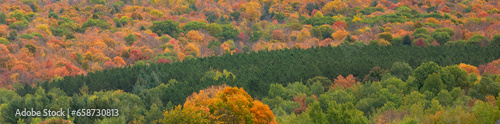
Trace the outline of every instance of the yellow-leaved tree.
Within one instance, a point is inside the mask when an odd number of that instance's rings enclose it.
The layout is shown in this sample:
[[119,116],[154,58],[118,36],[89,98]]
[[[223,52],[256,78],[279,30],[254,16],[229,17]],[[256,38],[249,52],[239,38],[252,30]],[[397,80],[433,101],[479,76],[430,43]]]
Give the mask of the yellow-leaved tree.
[[386,46],[391,45],[387,40],[383,39],[378,39],[378,45],[382,46]]
[[190,31],[186,34],[186,35],[188,39],[196,42],[202,42],[204,38],[205,37],[201,34],[200,34],[198,30],[192,30]]
[[302,42],[311,37],[310,32],[307,28],[303,28],[300,32],[298,36],[297,34],[297,40],[296,38],[297,41]]
[[212,86],[206,89],[200,91],[189,96],[181,109],[180,105],[170,111],[165,111],[164,116],[163,123],[239,123],[252,123],[263,124],[276,123],[274,115],[267,105],[257,100],[255,100],[246,92],[242,88],[232,87],[223,85],[219,86]]
[[192,43],[187,43],[189,44],[185,46],[184,53],[187,53],[194,54],[192,53],[196,54],[194,56],[200,55],[199,54],[200,51],[198,47],[197,47]]
[[332,12],[330,11],[334,10],[338,11],[347,8],[345,7],[349,7],[348,6],[346,2],[342,2],[342,0],[334,0],[328,3],[322,8],[323,12],[327,13],[328,12]]
[[242,4],[240,10],[243,12],[241,16],[251,21],[259,20],[260,16],[262,15],[260,9],[261,9],[261,5],[259,3],[255,2],[247,2]]

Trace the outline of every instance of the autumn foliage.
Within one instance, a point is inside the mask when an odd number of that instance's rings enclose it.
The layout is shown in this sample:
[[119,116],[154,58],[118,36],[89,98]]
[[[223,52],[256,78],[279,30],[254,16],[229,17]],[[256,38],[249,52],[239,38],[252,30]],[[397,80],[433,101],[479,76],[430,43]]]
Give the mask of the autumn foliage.
[[482,67],[484,68],[481,69],[482,74],[492,74],[496,75],[500,74],[500,59],[495,61],[494,61],[490,63],[486,64],[487,65]]
[[190,31],[186,34],[187,38],[196,42],[200,42],[204,40],[204,36],[201,34],[196,30],[192,30]]
[[473,74],[480,75],[478,68],[474,66],[462,63],[461,62],[458,66],[469,74],[469,75],[473,73]]
[[[194,93],[190,96],[189,96],[184,104],[182,111],[195,114],[189,116],[199,116],[201,120],[205,120],[210,122],[223,123],[260,123],[258,124],[277,123],[274,119],[274,114],[270,110],[268,106],[257,100],[255,100],[247,93],[241,88],[233,87],[229,87],[225,85],[219,86],[213,86],[201,91],[197,93]],[[164,122],[171,122],[169,115],[170,116],[177,116],[176,113],[165,111],[165,117]]]
[[337,79],[334,79],[333,87],[340,86],[342,86],[344,88],[349,88],[357,84],[356,83],[354,76],[352,74],[345,77],[345,78],[341,75],[338,76]]
[[[352,115],[375,115],[376,122],[387,123],[397,123],[402,120],[412,122],[416,117],[417,123],[446,123],[444,117],[458,115],[469,120],[478,117],[478,122],[499,116],[480,118],[483,110],[494,110],[497,105],[499,88],[491,88],[498,85],[500,70],[500,60],[490,61],[497,58],[497,49],[500,45],[500,6],[497,0],[280,0],[0,0],[0,87],[14,91],[27,100],[17,102],[33,107],[30,101],[68,100],[56,96],[62,90],[76,97],[86,97],[93,92],[119,89],[132,92],[143,100],[149,100],[144,108],[129,108],[143,115],[121,116],[119,122],[110,118],[90,118],[97,120],[86,123],[159,123],[162,118],[165,123],[275,123],[274,115],[270,109],[284,117],[276,120],[294,120],[291,111],[296,118],[304,117],[306,113],[316,120],[312,122],[288,122],[293,123],[314,123],[325,115],[323,124],[340,119],[349,124],[349,118],[331,119],[337,117],[348,117]],[[209,85],[229,84],[233,82],[204,82],[202,87],[195,83],[207,68],[212,69],[227,68],[245,78],[235,80],[242,83],[231,85],[244,87],[248,93],[241,88],[222,86],[211,87],[191,95],[183,106],[180,100],[143,93],[148,92],[163,93],[151,88],[164,83],[171,87],[182,86],[193,89],[185,90],[184,97]],[[333,87],[330,79],[323,80],[327,86],[314,85],[301,87],[303,92],[284,92],[272,102],[255,100],[250,95],[258,94],[257,98],[265,97],[269,82],[285,84],[290,79],[296,81],[317,75],[333,78]],[[432,61],[442,64],[462,64],[432,73],[416,76],[411,73],[396,73],[401,82],[387,74],[388,64],[392,64],[395,60],[407,62],[412,66],[403,68],[403,72],[409,72],[420,63]],[[413,91],[426,95],[422,105],[400,105],[410,101],[401,99]],[[19,104],[9,102],[18,98],[0,89],[0,110]],[[307,95],[317,94],[324,113],[309,109],[313,100]],[[24,123],[19,117],[10,118],[3,110],[0,114],[0,123]],[[51,119],[30,118],[28,123],[54,123]],[[362,92],[366,81],[374,86],[366,89],[383,89],[378,91]],[[451,104],[468,102],[469,106],[463,110]],[[429,109],[421,115],[413,115],[413,110]],[[179,85],[165,82],[172,79],[182,80]],[[98,96],[91,99],[101,103],[109,103]],[[437,107],[442,105],[455,110],[445,111]],[[37,87],[44,87],[47,91],[35,93]],[[335,101],[344,108],[337,108],[336,104],[328,103],[324,101]],[[344,113],[357,109],[366,113]],[[45,99],[40,99],[43,93],[53,95]],[[459,86],[450,84],[460,84],[461,91],[451,89]],[[165,110],[166,105],[171,110],[152,113],[156,110]],[[167,93],[182,96],[181,91]],[[77,118],[75,122],[84,122],[89,120]],[[408,114],[412,118],[405,120],[401,117]],[[81,106],[83,102],[65,106]],[[149,101],[155,101],[156,109],[151,105]],[[485,114],[500,116],[499,112]],[[54,119],[64,124],[67,120]],[[481,53],[472,55],[462,51],[470,52]],[[168,105],[170,99],[176,105]],[[141,80],[147,82],[152,84],[141,84]],[[287,72],[290,67],[297,70]],[[68,103],[78,103],[69,99]],[[431,79],[427,80],[428,75],[433,75]],[[320,89],[325,89],[324,96]],[[187,82],[189,86],[180,85]],[[415,97],[421,96],[414,92]],[[218,58],[233,58],[227,60]],[[235,69],[249,69],[241,71]],[[40,106],[54,106],[45,104]]]

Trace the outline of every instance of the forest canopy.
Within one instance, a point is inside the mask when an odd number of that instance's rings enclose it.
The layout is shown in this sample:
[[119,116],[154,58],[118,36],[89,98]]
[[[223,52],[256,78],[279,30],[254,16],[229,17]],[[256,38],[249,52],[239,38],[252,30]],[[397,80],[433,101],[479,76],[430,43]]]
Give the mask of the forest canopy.
[[[499,119],[500,65],[500,4],[493,0],[300,0],[69,0],[0,0],[0,123],[211,123],[482,123],[492,123]],[[73,109],[120,109],[120,117],[25,117],[13,116],[16,110],[23,108],[48,109],[68,108]]]

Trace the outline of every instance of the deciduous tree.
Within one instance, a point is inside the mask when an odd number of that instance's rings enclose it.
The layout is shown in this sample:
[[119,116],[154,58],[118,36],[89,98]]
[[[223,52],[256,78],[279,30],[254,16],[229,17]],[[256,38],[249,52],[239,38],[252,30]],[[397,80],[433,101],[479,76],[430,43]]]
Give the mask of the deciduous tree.
[[197,31],[199,30],[192,30],[190,31],[186,34],[187,38],[193,41],[198,42],[202,42],[204,40],[204,36]]
[[346,89],[351,87],[357,84],[356,83],[354,76],[352,74],[345,77],[345,78],[341,75],[338,76],[337,79],[334,79],[334,87],[339,86],[341,86]]
[[[422,87],[424,84],[424,80],[426,80],[427,79],[429,75],[431,75],[435,73],[437,74],[438,73],[442,70],[442,67],[441,67],[437,64],[433,62],[428,62],[430,63],[424,63],[422,64],[414,70],[414,76],[417,81],[420,82],[420,85],[417,86]],[[434,80],[436,80],[435,78]]]
[[408,77],[408,76],[412,76],[413,74],[413,70],[411,66],[407,63],[403,62],[397,62],[395,63],[391,66],[391,67],[390,71],[391,75],[396,76],[396,77],[401,79],[405,82]]
[[244,12],[241,15],[242,17],[247,19],[251,21],[255,21],[259,19],[261,16],[262,15],[260,9],[261,11],[261,5],[259,3],[255,2],[247,2],[240,5],[241,6],[240,11]]
[[331,38],[332,34],[335,31],[329,26],[324,25],[322,26],[316,26],[311,29],[311,31],[310,31],[312,36],[317,38],[321,40],[325,39],[326,38]]
[[467,64],[461,63],[457,66],[467,72],[469,75],[473,73],[477,75],[480,75],[479,70],[478,71],[477,67]]
[[[350,33],[344,30],[339,30],[337,31],[336,32],[331,34],[331,37],[335,40],[341,40],[341,41]],[[340,25],[342,25],[341,23]]]
[[117,56],[113,58],[113,63],[119,66],[123,66],[126,65],[125,61],[123,60],[124,59],[118,56]]
[[276,123],[274,119],[274,114],[270,110],[267,105],[264,105],[261,101],[253,100],[243,89],[234,87],[228,87],[223,85],[209,88],[201,91],[190,96],[184,104],[184,108],[180,111],[180,106],[175,110],[172,111],[173,113],[166,111],[164,115],[168,118],[164,118],[164,122],[173,122],[175,118],[168,117],[172,114],[181,113],[189,113],[195,115],[196,118],[186,120],[179,117],[177,121],[182,123],[189,122],[205,122],[228,123]]
[[124,37],[124,41],[125,40],[127,44],[132,45],[136,40],[137,42],[137,36],[133,34],[128,34],[128,35]]
[[449,41],[450,39],[451,41],[451,37],[448,33],[444,32],[435,32],[437,31],[433,32],[431,36],[440,44],[443,44]]
[[391,42],[393,38],[392,34],[388,32],[385,32],[381,33],[378,35],[379,39],[383,39],[389,42]]
[[198,47],[196,47],[193,43],[189,43],[188,46],[187,44],[185,50],[184,48],[185,53],[189,53],[194,56],[195,56],[195,57],[199,55],[200,51]]
[[160,36],[164,34],[168,34],[170,36],[176,37],[179,32],[179,23],[172,20],[167,20],[169,19],[162,21],[156,21],[151,23],[153,23],[152,26],[149,27],[152,31]]
[[283,34],[281,30],[275,30],[271,35],[272,39],[282,42],[284,41]]

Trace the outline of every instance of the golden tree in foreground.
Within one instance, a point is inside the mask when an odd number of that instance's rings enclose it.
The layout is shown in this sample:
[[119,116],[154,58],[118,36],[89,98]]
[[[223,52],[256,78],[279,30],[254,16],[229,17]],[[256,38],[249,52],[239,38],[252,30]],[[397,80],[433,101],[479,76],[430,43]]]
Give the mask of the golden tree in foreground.
[[204,90],[202,90],[198,93],[194,93],[188,97],[182,109],[180,105],[170,111],[165,111],[164,116],[163,123],[206,123],[210,122],[221,123],[256,123],[260,124],[265,123],[276,123],[274,115],[267,105],[257,100],[253,100],[250,95],[241,88],[233,87],[229,87],[225,85],[213,86]]

